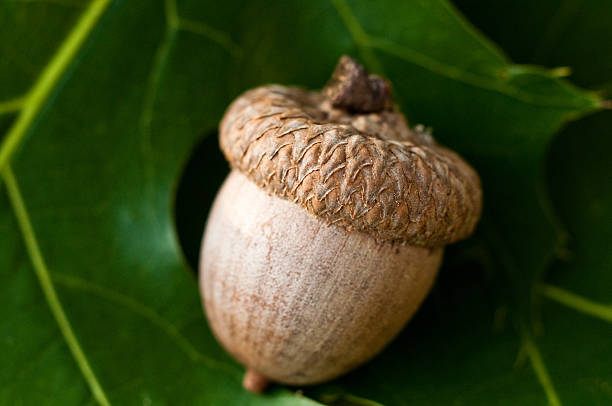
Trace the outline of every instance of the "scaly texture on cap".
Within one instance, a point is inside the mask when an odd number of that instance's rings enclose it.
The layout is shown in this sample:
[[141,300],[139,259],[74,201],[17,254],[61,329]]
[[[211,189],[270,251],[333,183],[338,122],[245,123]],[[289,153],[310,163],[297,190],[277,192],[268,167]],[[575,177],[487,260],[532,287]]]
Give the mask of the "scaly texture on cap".
[[[389,101],[382,103],[377,95],[386,92],[382,79],[365,73],[347,74],[347,69],[363,69],[349,58],[343,57],[330,84],[321,93],[274,85],[264,86],[248,91],[235,100],[227,110],[220,126],[220,145],[232,167],[238,169],[263,189],[279,197],[291,200],[320,218],[348,229],[368,233],[378,240],[400,242],[422,247],[438,247],[464,238],[471,234],[480,216],[482,195],[478,174],[455,153],[436,144],[430,134],[421,127],[410,129],[395,105]],[[361,77],[367,78],[370,87],[377,94],[361,103],[347,102],[347,97],[337,92],[351,92],[351,86],[339,84],[345,78]]]

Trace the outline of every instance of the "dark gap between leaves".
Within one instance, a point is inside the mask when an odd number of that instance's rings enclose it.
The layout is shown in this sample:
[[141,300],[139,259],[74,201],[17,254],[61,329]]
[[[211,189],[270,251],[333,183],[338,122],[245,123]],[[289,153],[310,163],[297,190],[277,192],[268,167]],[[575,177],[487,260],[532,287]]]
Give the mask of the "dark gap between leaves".
[[206,135],[193,151],[185,167],[180,179],[177,191],[175,205],[174,204],[176,228],[180,245],[186,259],[193,271],[197,274],[198,268],[200,245],[207,217],[217,192],[229,172],[229,166],[219,148],[217,132],[213,132]]

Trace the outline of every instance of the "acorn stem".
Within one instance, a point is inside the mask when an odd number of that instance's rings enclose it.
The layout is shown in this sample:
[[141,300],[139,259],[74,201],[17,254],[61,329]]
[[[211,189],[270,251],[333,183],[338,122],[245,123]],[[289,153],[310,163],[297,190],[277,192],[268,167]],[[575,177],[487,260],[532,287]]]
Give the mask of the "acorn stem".
[[369,74],[364,67],[348,56],[342,55],[330,80],[322,92],[335,108],[341,108],[351,112],[358,112],[362,113],[375,112],[382,110],[389,105],[390,99],[390,86],[388,82],[380,76],[373,74]]
[[270,383],[269,379],[258,372],[252,369],[247,369],[242,382],[243,387],[247,390],[253,393],[261,393]]

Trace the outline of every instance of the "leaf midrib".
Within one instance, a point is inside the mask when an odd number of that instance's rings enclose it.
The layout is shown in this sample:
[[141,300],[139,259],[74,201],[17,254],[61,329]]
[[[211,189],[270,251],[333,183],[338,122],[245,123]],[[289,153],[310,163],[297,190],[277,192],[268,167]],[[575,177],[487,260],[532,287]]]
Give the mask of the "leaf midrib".
[[549,284],[541,284],[538,288],[539,293],[543,296],[549,299],[557,302],[576,311],[607,322],[612,323],[612,306],[599,303],[576,294],[557,286]]
[[19,188],[11,167],[7,164],[2,171],[2,176],[7,189],[7,193],[17,220],[29,257],[50,310],[84,378],[89,386],[93,396],[101,406],[110,406],[108,399],[83,350],[72,328],[57,294],[39,246],[24,202]]
[[4,169],[13,153],[20,144],[23,138],[31,128],[36,118],[50,95],[64,75],[67,69],[75,59],[78,52],[111,2],[111,0],[93,0],[83,13],[70,33],[62,43],[58,50],[44,69],[32,88],[25,97],[17,118],[15,122],[9,130],[0,148],[0,172]]
[[39,246],[24,202],[16,180],[9,163],[10,158],[32,126],[51,93],[55,89],[69,67],[110,3],[110,0],[93,0],[78,20],[75,26],[48,63],[27,95],[4,104],[4,109],[8,111],[19,111],[19,115],[7,134],[0,147],[0,170],[28,253],[40,285],[50,310],[68,347],[92,393],[94,399],[102,406],[111,406],[107,396],[91,367],[73,330],[57,294]]

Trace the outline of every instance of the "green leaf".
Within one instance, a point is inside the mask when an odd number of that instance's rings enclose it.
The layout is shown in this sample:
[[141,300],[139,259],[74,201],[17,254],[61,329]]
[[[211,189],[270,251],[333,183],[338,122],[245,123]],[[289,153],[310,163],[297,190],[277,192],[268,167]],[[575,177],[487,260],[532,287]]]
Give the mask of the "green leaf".
[[[543,296],[541,315],[542,322],[538,339],[542,352],[550,367],[551,375],[565,404],[609,404],[612,400],[612,358],[608,353],[607,347],[611,336],[612,296],[611,284],[612,262],[609,246],[612,217],[612,163],[607,152],[611,148],[612,112],[605,111],[577,121],[566,127],[553,142],[547,160],[547,177],[552,203],[568,232],[569,238],[567,247],[559,253],[540,292]],[[601,92],[609,98],[612,93],[612,60],[609,49],[612,33],[609,29],[609,22],[612,12],[609,2],[594,0],[581,1],[549,2],[507,1],[497,2],[495,11],[491,10],[490,3],[465,1],[460,2],[468,15],[517,59],[527,63],[539,63],[551,66],[568,66],[571,80]],[[517,15],[521,15],[522,27],[521,32],[508,35]],[[524,35],[533,39],[529,42],[521,41]]]
[[[512,58],[521,63],[540,64],[553,67],[566,67],[570,70],[558,70],[557,73],[570,74],[572,81],[581,85],[598,90],[610,85],[612,74],[612,54],[608,51],[612,38],[612,32],[609,28],[609,22],[612,15],[609,2],[605,0],[569,0],[561,2],[554,0],[543,0],[539,2],[502,0],[494,2],[487,2],[479,0],[457,0],[458,6],[467,13],[468,17],[507,51]],[[515,29],[520,20],[520,30]]]
[[552,268],[547,282],[539,289],[543,295],[541,347],[550,364],[552,378],[558,383],[560,396],[570,404],[606,405],[612,403],[612,358],[608,349],[612,333],[612,255],[609,245],[612,237],[612,165],[608,152],[612,146],[612,141],[609,136],[612,126],[612,112],[606,111],[570,124],[553,144],[549,155],[548,176],[553,202],[562,221],[566,224],[570,237],[568,247]]
[[[548,354],[537,349],[533,328],[533,290],[559,245],[560,234],[546,200],[541,171],[546,146],[565,121],[601,108],[600,99],[556,77],[556,73],[542,68],[512,65],[504,54],[477,32],[446,1],[310,2],[226,2],[31,1],[5,0],[0,7],[0,44],[0,128],[6,128],[0,148],[0,166],[5,184],[0,188],[0,290],[0,354],[0,403],[117,404],[316,404],[281,387],[264,396],[251,395],[240,389],[241,368],[216,343],[203,318],[196,282],[184,260],[173,223],[174,196],[184,164],[200,138],[214,130],[226,106],[241,90],[269,82],[321,87],[341,53],[350,53],[393,82],[396,97],[410,121],[432,126],[437,139],[462,153],[481,172],[485,193],[485,214],[476,238],[449,251],[448,264],[469,262],[459,274],[445,270],[427,305],[401,337],[374,362],[334,384],[314,389],[330,401],[435,404],[462,401],[469,404],[555,403],[557,386],[548,373]],[[226,170],[218,164],[199,177],[201,188],[217,188],[213,174]],[[610,381],[601,368],[591,381],[605,388]],[[192,221],[201,222],[208,208],[202,206]]]

